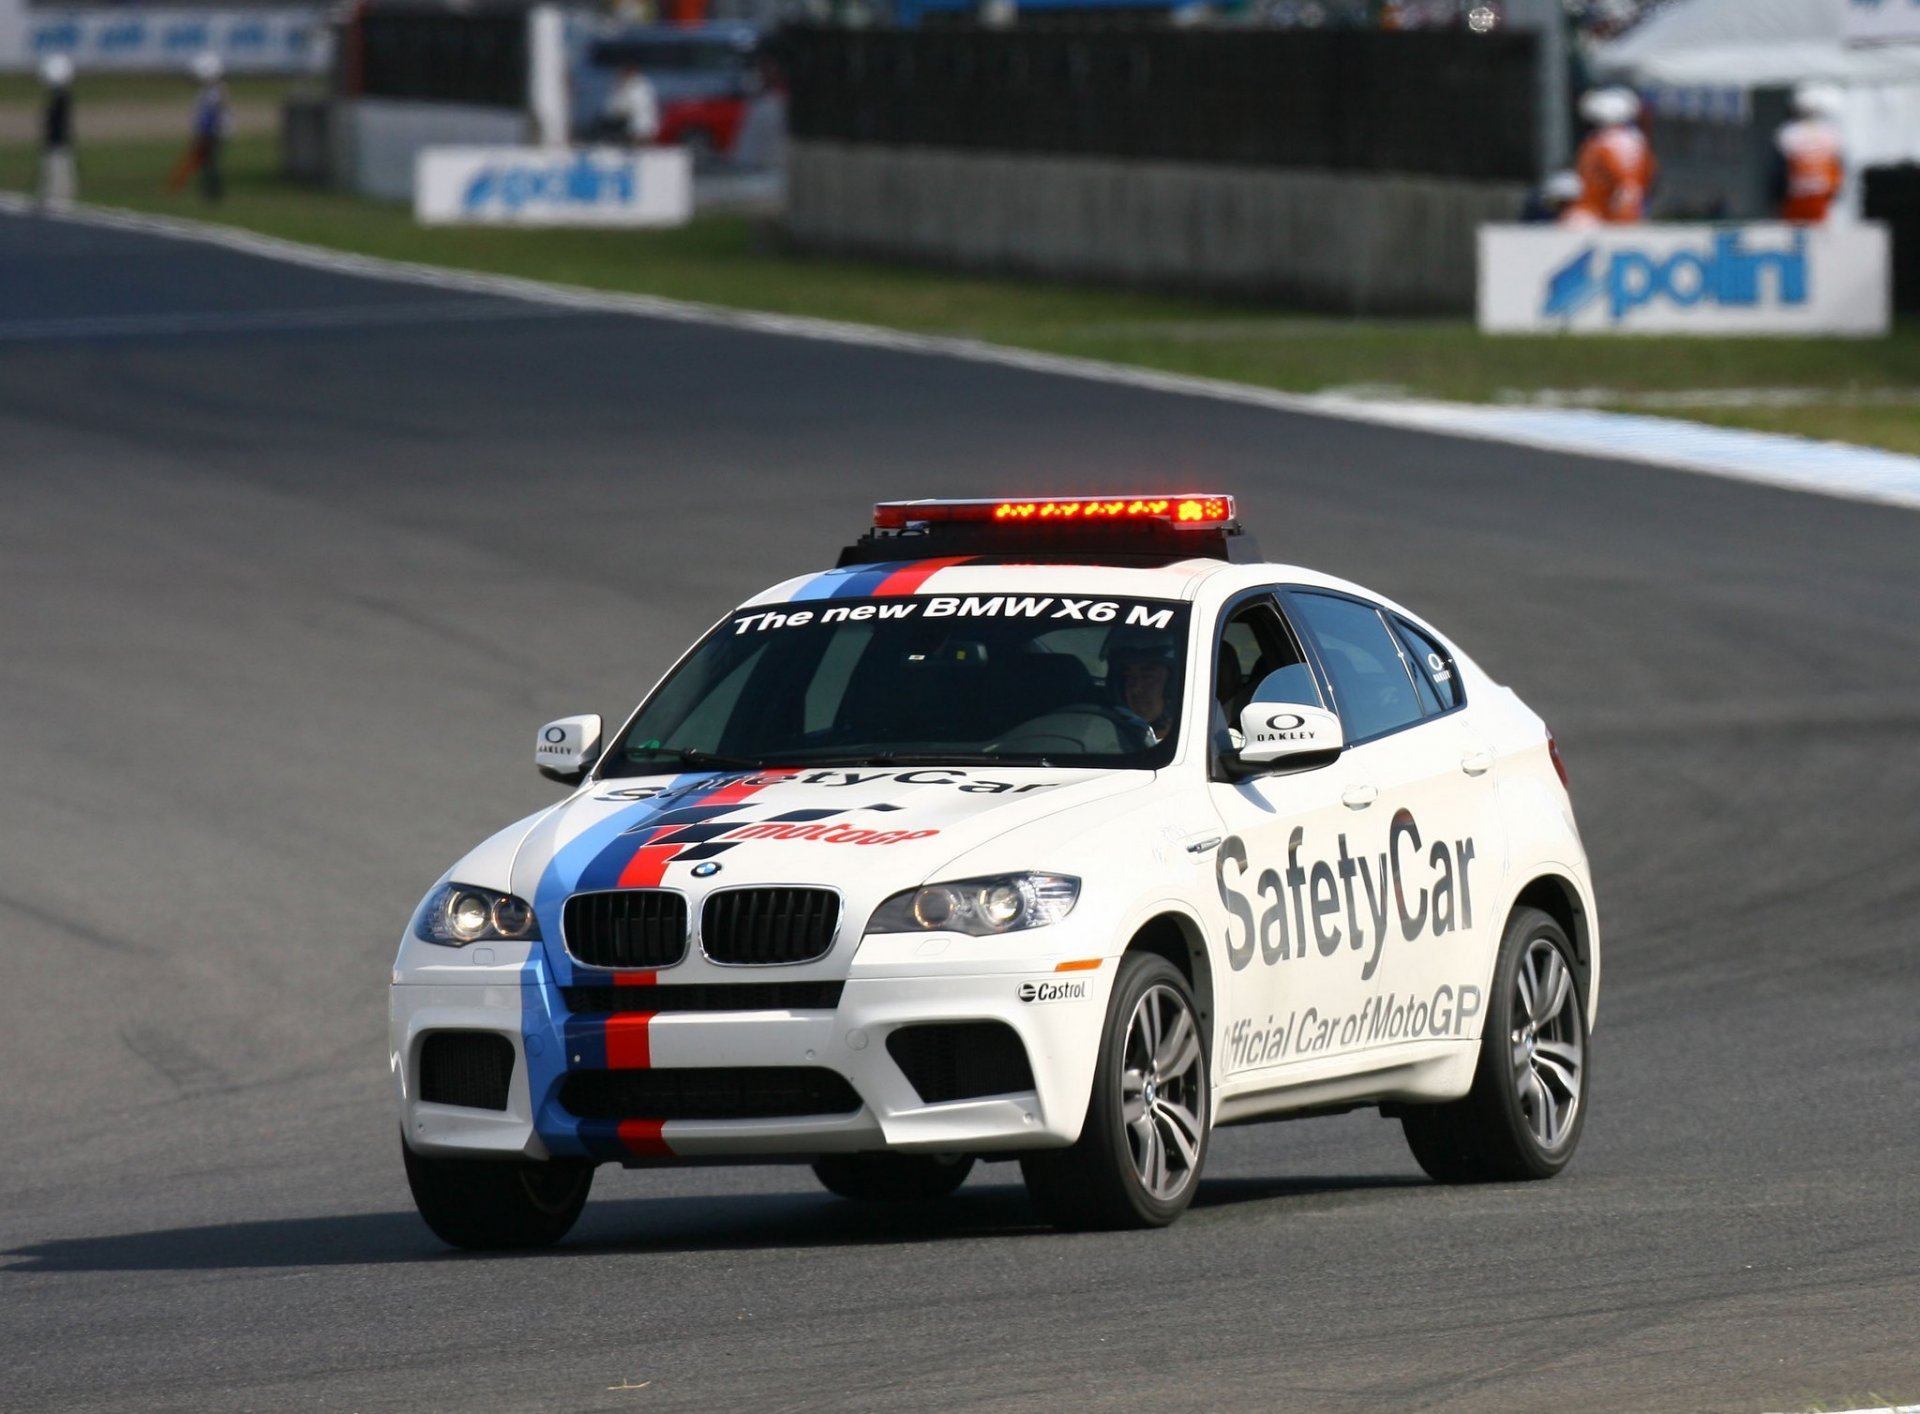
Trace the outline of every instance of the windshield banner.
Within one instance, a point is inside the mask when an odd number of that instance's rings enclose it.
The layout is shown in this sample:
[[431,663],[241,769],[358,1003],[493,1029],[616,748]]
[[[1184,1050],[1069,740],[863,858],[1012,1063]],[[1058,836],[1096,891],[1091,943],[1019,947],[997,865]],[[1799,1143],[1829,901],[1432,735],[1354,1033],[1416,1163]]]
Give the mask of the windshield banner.
[[860,602],[854,601],[797,609],[788,605],[748,609],[731,620],[731,633],[740,636],[780,629],[845,623],[956,620],[1022,620],[1056,625],[1079,624],[1111,625],[1164,630],[1174,625],[1178,607],[1164,601],[1021,595],[984,595],[948,596],[926,595]]

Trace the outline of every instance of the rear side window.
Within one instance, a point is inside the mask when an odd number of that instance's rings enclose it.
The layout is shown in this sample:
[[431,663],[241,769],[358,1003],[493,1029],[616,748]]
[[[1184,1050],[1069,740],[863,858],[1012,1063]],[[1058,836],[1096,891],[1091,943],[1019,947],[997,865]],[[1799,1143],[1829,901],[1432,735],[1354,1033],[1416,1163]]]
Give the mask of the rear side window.
[[1349,740],[1356,741],[1382,735],[1422,720],[1424,712],[1400,644],[1377,609],[1356,600],[1313,592],[1295,592],[1289,600],[1318,646],[1334,690],[1336,706]]
[[1409,664],[1418,689],[1430,712],[1448,712],[1464,703],[1464,697],[1452,655],[1445,645],[1403,618],[1392,616],[1392,621],[1407,650]]

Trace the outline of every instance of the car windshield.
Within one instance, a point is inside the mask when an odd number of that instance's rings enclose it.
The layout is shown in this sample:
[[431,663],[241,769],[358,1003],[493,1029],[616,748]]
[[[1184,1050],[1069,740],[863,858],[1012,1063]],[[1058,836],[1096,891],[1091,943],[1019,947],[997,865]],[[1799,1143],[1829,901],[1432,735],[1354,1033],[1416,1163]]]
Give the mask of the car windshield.
[[696,767],[752,767],[809,764],[1017,764],[1155,768],[1171,760],[1177,741],[1189,609],[1171,601],[995,594],[832,599],[749,607],[720,624],[651,696],[607,754],[602,776],[658,774]]

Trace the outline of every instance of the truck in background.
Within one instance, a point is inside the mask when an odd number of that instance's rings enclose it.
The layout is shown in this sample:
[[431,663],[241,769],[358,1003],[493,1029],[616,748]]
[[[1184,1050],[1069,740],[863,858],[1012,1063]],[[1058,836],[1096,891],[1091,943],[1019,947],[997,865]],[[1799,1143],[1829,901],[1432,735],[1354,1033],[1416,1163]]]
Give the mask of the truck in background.
[[770,88],[758,28],[742,23],[660,26],[576,21],[570,28],[571,123],[574,137],[582,142],[620,140],[623,126],[611,110],[622,76],[629,68],[640,70],[653,84],[661,110],[660,144],[688,146],[697,165],[736,158],[752,107]]

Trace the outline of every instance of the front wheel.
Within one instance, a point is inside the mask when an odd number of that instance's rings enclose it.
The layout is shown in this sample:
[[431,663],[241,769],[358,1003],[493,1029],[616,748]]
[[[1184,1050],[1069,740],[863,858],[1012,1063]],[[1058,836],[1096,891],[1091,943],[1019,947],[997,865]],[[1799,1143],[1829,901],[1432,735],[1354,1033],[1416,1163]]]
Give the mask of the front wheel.
[[1087,1114],[1080,1139],[1069,1148],[1030,1155],[1020,1161],[1029,1193],[1044,1218],[1062,1229],[1158,1228],[1174,1221],[1189,1205],[1197,1188],[1209,1138],[1210,1094],[1205,1039],[1190,988],[1182,975],[1166,960],[1152,953],[1130,953],[1121,960],[1102,1036]]
[[911,1202],[944,1199],[959,1188],[975,1164],[971,1156],[952,1158],[881,1152],[824,1156],[811,1166],[817,1178],[829,1191],[845,1199],[861,1202]]
[[1465,1098],[1448,1104],[1409,1107],[1400,1118],[1414,1157],[1431,1177],[1446,1184],[1552,1178],[1571,1160],[1585,1122],[1590,1049],[1584,998],[1580,995],[1573,948],[1560,926],[1544,912],[1521,908],[1510,919],[1496,962],[1493,991],[1472,1089]]
[[403,1157],[409,1186],[420,1214],[433,1233],[452,1246],[476,1250],[497,1250],[546,1246],[558,1242],[572,1228],[584,1207],[593,1177],[593,1164],[580,1160],[509,1160],[436,1158],[416,1154],[402,1141]]

